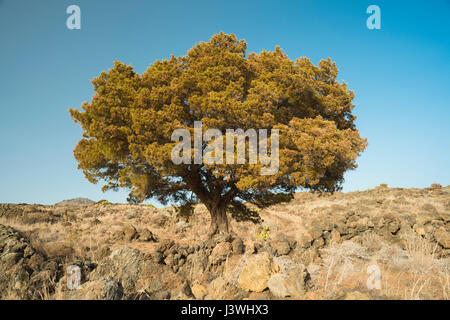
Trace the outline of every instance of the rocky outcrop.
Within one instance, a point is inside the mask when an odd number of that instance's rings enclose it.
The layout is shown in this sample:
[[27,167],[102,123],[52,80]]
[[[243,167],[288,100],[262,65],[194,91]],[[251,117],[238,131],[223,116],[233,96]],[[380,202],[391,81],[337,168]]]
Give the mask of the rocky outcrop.
[[0,299],[43,299],[52,295],[55,289],[54,285],[62,275],[62,264],[57,261],[48,259],[41,253],[32,248],[28,240],[18,232],[12,228],[0,224]]
[[117,282],[111,279],[106,280],[97,280],[89,281],[80,286],[77,290],[73,290],[70,298],[74,300],[120,300],[123,296],[123,289],[120,282]]
[[87,198],[74,198],[72,199],[64,200],[59,202],[54,205],[59,206],[71,206],[86,205],[90,205],[95,203],[95,202]]
[[136,290],[136,285],[139,280],[144,260],[144,255],[139,250],[124,246],[123,246],[113,251],[110,256],[100,261],[97,267],[89,276],[89,280],[100,280],[113,279],[122,285],[125,296],[132,295]]
[[[415,216],[395,216],[391,214],[382,214],[375,216],[371,216],[349,210],[347,213],[329,217],[325,220],[324,217],[313,219],[311,223],[306,226],[306,231],[298,233],[296,247],[302,250],[310,248],[316,249],[325,247],[332,242],[340,242],[343,240],[349,240],[362,235],[367,232],[373,232],[392,242],[402,245],[404,239],[414,233],[437,245],[436,252],[439,256],[444,257],[449,256],[450,215],[446,214],[422,214]],[[271,244],[276,250],[280,250],[280,243],[272,240]],[[287,245],[284,245],[285,250],[287,251]]]

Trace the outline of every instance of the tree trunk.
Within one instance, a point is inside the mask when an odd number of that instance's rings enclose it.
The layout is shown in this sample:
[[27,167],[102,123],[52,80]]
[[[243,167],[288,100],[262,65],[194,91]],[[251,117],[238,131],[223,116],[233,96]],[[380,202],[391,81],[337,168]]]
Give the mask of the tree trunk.
[[217,206],[219,207],[215,207],[209,208],[211,219],[209,234],[210,237],[216,234],[225,233],[229,233],[229,229],[228,218],[226,212],[226,206]]

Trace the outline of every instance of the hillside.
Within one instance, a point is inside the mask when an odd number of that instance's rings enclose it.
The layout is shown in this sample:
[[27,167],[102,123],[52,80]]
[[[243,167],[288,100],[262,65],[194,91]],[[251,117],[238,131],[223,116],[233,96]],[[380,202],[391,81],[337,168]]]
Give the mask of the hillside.
[[64,200],[55,204],[57,206],[62,206],[79,205],[90,205],[94,203],[95,202],[91,200],[86,198],[74,198],[72,199]]
[[[450,299],[450,187],[433,186],[425,189],[408,189],[381,187],[365,191],[329,194],[297,193],[291,202],[270,207],[259,212],[264,222],[260,224],[231,221],[232,235],[205,239],[210,218],[202,204],[197,206],[192,217],[187,222],[171,208],[158,209],[150,205],[135,205],[86,202],[79,206],[70,201],[51,206],[37,205],[0,204],[0,298],[39,299]],[[81,287],[71,291],[67,286],[67,269],[72,264],[81,269]],[[379,287],[373,280],[379,275]]]

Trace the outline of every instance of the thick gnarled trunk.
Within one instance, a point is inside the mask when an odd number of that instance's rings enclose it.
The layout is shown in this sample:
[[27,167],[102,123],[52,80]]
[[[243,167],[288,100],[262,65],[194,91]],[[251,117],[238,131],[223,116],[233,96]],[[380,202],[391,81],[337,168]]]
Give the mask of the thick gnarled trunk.
[[206,188],[203,184],[200,175],[193,174],[185,177],[187,184],[191,185],[193,191],[198,198],[207,208],[210,214],[211,220],[208,234],[210,238],[216,234],[230,234],[227,212],[227,208],[231,201],[239,190],[234,186],[227,192],[223,195],[223,186],[217,185],[216,187],[214,184],[210,185]]
[[220,207],[212,207],[208,208],[211,218],[210,228],[209,233],[208,233],[210,237],[215,235],[216,234],[228,234],[229,232],[229,224],[227,215],[226,211],[226,207],[222,206],[218,206]]

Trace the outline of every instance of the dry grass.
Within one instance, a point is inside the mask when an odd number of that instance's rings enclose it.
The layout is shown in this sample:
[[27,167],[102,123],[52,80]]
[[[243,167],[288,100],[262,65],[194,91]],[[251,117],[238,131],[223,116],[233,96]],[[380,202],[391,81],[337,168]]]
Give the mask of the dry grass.
[[369,276],[367,272],[368,266],[375,264],[379,266],[381,273],[381,290],[373,289],[371,293],[376,297],[384,299],[406,299],[410,300],[425,299],[449,299],[450,259],[440,259],[435,256],[436,245],[431,244],[419,236],[406,240],[405,250],[395,246],[383,240],[376,235],[368,233],[362,239],[362,244],[351,241],[345,241],[340,244],[333,244],[329,247],[322,250],[323,258],[323,271],[318,281],[320,289],[324,297],[328,292],[338,290],[343,287],[351,289],[368,290],[366,283]]
[[[158,209],[147,205],[128,205],[124,204],[108,205],[95,204],[82,206],[28,206],[22,215],[0,217],[0,224],[10,225],[30,239],[32,246],[49,257],[59,259],[64,263],[80,260],[98,261],[110,250],[119,245],[126,244],[147,253],[154,250],[154,243],[128,242],[116,238],[124,222],[131,223],[139,231],[147,228],[161,238],[170,238],[179,242],[196,243],[204,240],[209,224],[209,215],[203,205],[197,206],[187,228],[178,227],[176,215],[171,208]],[[311,256],[308,260],[320,266],[311,298],[340,298],[342,294],[332,295],[333,292],[344,292],[348,289],[367,289],[367,266],[376,263],[381,268],[381,289],[370,292],[377,297],[395,299],[450,299],[450,260],[437,257],[436,246],[420,236],[405,238],[403,245],[394,245],[374,233],[365,233],[362,237],[340,243],[333,242],[321,251],[318,258],[312,250],[304,253]],[[339,220],[350,211],[369,217],[376,217],[390,215],[414,218],[421,215],[450,215],[450,188],[406,189],[379,187],[371,190],[347,193],[337,192],[333,194],[315,194],[307,192],[297,193],[290,203],[272,206],[260,212],[264,225],[269,226],[271,238],[281,233],[298,241],[314,221]],[[231,221],[231,229],[243,239],[254,239],[260,227],[250,222],[238,223]],[[39,298],[63,298],[43,287]]]

